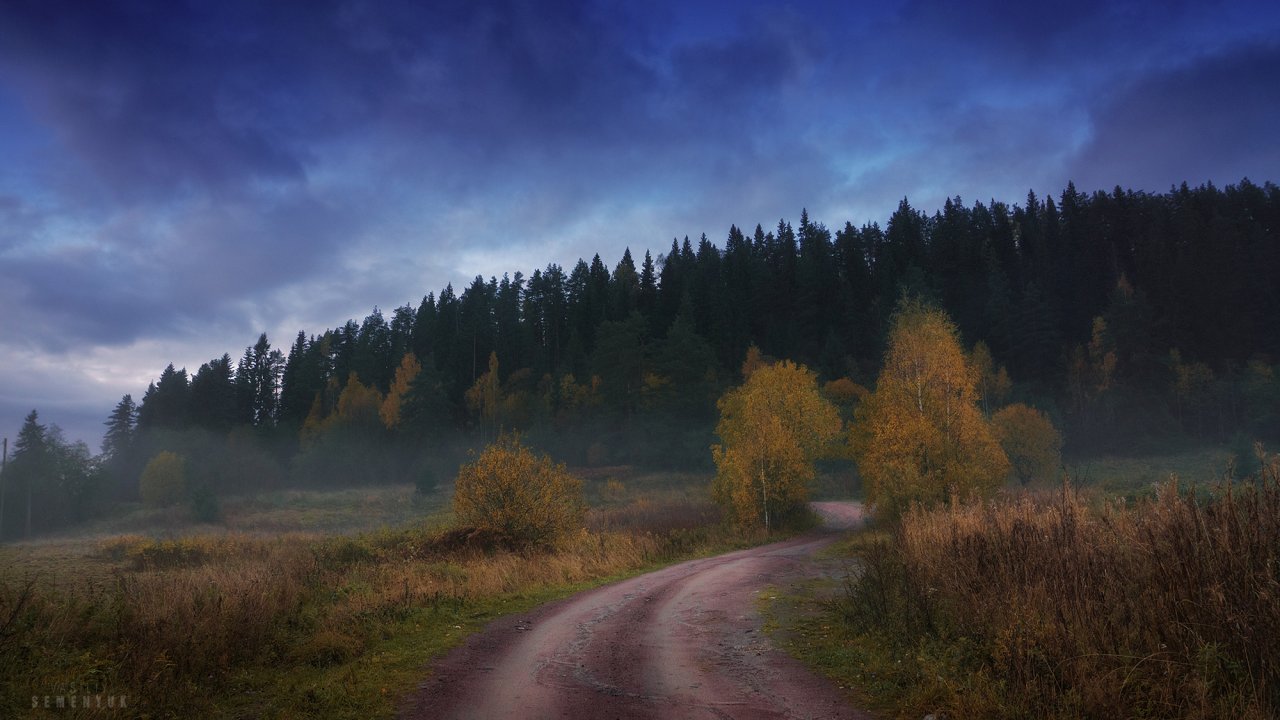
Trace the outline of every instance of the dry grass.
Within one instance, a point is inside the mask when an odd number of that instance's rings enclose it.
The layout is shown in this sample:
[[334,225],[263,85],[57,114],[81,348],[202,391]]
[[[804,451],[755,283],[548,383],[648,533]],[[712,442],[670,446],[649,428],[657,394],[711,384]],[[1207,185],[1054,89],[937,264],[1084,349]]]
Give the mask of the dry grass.
[[952,717],[1097,717],[1268,718],[1280,711],[1280,462],[1273,460],[1254,482],[1221,487],[1207,499],[1195,492],[1181,492],[1175,479],[1162,484],[1155,498],[1099,505],[1071,491],[990,502],[955,503],[947,510],[908,512],[893,538],[864,547],[864,571],[835,608],[849,633],[845,645],[878,648],[861,656],[883,660],[877,682],[907,712],[945,712]]
[[[0,559],[0,718],[30,711],[31,697],[73,685],[129,694],[137,711],[157,718],[243,714],[244,708],[228,712],[219,699],[245,695],[238,688],[265,688],[266,697],[246,711],[252,715],[289,716],[289,689],[271,688],[277,669],[312,667],[318,672],[350,666],[353,679],[400,624],[438,610],[457,616],[507,597],[532,596],[624,573],[731,542],[707,505],[639,494],[594,512],[589,526],[548,549],[515,551],[502,537],[466,529],[422,526],[350,536],[299,534],[270,535],[220,532],[165,540],[130,534],[83,544],[77,557],[56,543],[18,563],[11,548]],[[368,716],[369,707],[351,707],[352,715]],[[63,710],[57,717],[93,716]]]
[[[277,490],[263,493],[227,496],[221,499],[222,519],[216,526],[192,521],[189,508],[182,506],[166,508],[146,508],[136,505],[111,517],[99,519],[77,529],[74,537],[95,536],[103,537],[130,533],[163,534],[172,537],[209,534],[223,531],[249,533],[349,533],[371,531],[388,525],[399,526],[419,521],[423,516],[448,506],[448,497],[441,492],[426,496],[416,494],[413,485],[384,486],[321,490]],[[54,542],[68,538],[51,537],[44,541]]]

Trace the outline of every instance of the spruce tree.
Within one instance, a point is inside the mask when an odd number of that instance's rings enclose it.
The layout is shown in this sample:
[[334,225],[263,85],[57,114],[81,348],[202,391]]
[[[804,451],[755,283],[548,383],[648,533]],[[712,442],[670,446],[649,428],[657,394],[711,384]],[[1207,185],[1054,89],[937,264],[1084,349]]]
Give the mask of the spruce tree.
[[161,374],[158,381],[149,386],[138,412],[138,428],[153,429],[181,429],[186,426],[188,417],[188,404],[189,380],[185,368],[178,370],[170,362]]
[[640,287],[640,281],[629,247],[624,253],[613,274],[611,285],[608,319],[613,320],[621,320],[629,317],[632,312],[638,310]]
[[33,496],[38,485],[49,481],[49,476],[53,459],[46,426],[40,423],[38,413],[34,408],[26,417],[15,442],[8,474],[11,474],[18,492],[25,499],[24,526],[24,538],[30,536],[32,524],[33,506]]
[[137,422],[137,407],[130,394],[125,394],[104,423],[107,428],[104,434],[102,445],[102,454],[104,461],[110,463],[127,455],[133,447]]
[[136,480],[140,465],[137,451],[138,445],[138,408],[130,394],[125,394],[104,423],[106,427],[102,445],[102,469],[112,481],[112,491],[115,496],[122,498],[130,497],[136,490]]
[[225,354],[220,358],[216,358],[202,365],[191,381],[188,407],[189,417],[192,424],[212,431],[227,432],[236,422],[236,392],[230,355]]

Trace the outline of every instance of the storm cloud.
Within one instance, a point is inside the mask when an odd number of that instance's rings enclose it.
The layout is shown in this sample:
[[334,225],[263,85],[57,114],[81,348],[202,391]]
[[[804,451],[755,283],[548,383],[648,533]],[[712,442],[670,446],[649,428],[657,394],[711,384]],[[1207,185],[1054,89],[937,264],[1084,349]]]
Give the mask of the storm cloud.
[[[884,220],[902,196],[929,210],[949,196],[1017,201],[1030,189],[1055,194],[1072,178],[1084,190],[1120,184],[1159,192],[1175,182],[1261,180],[1280,157],[1269,119],[1276,115],[1279,13],[1272,4],[1080,3],[1068,7],[916,1],[893,3],[663,3],[644,9],[611,0],[588,2],[53,3],[20,1],[0,5],[0,318],[0,426],[11,435],[33,403],[77,436],[97,442],[95,422],[123,392],[138,394],[169,360],[193,368],[224,351],[235,354],[264,330],[280,345],[300,329],[314,332],[467,280],[600,254],[611,265],[625,248],[662,250],[674,235],[722,239],[730,223],[770,225],[805,208],[829,225]],[[55,376],[66,379],[56,391],[39,387]]]

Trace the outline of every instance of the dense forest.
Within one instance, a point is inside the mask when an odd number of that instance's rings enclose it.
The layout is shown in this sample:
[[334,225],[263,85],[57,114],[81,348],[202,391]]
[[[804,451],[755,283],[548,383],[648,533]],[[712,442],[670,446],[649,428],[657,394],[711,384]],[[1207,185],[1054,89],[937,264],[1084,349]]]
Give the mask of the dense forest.
[[83,518],[112,500],[136,500],[142,469],[163,450],[184,460],[189,495],[212,516],[220,494],[263,488],[413,481],[426,489],[450,479],[463,452],[510,429],[569,463],[709,467],[717,398],[738,382],[748,347],[812,367],[847,414],[878,369],[891,316],[901,297],[920,297],[946,310],[970,347],[987,408],[1017,399],[1045,410],[1064,433],[1069,454],[1082,455],[1178,442],[1248,442],[1280,438],[1280,281],[1280,187],[1242,181],[1237,186],[1182,186],[1160,195],[1117,189],[1088,195],[1069,185],[1057,199],[1029,194],[1021,204],[964,202],[957,196],[929,215],[903,200],[886,223],[831,228],[807,216],[748,231],[732,226],[721,245],[708,238],[674,240],[663,253],[625,254],[611,269],[601,257],[473,281],[459,292],[452,285],[412,303],[317,333],[300,332],[285,349],[262,335],[238,357],[213,358],[193,372],[168,365],[137,402],[127,394],[110,414],[101,456],[65,441],[33,411],[23,428],[5,476],[4,536],[21,535],[33,521],[35,531]]

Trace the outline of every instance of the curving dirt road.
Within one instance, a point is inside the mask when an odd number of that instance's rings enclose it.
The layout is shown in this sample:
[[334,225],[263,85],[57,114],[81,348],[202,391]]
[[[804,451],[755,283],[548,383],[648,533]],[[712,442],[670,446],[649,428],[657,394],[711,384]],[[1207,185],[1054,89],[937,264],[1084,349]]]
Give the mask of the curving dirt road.
[[[781,542],[681,564],[582,593],[524,614],[499,620],[444,657],[401,715],[406,718],[449,718],[487,720],[491,718],[815,718],[865,718],[832,683],[810,672],[762,636],[756,602],[760,590],[801,578],[814,569],[811,555],[837,537],[831,533],[815,533]],[[855,503],[814,503],[829,528],[849,528],[861,522],[861,507]]]

